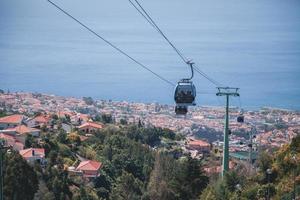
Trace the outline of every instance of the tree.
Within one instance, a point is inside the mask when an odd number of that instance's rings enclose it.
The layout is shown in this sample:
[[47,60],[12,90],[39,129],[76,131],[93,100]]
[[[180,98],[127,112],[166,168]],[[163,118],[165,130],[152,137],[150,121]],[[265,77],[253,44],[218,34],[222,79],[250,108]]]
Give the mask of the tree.
[[57,136],[58,141],[61,143],[66,143],[67,141],[67,134],[64,130],[60,130],[60,131]]
[[234,171],[230,171],[226,173],[224,178],[224,182],[226,187],[230,192],[234,192],[236,189],[236,185],[241,184],[242,181],[240,180],[244,177],[241,177],[241,176],[237,174],[238,173]]
[[259,168],[262,173],[265,173],[268,168],[271,168],[272,161],[273,159],[270,154],[264,151],[262,151],[258,158],[257,163]]
[[112,181],[108,175],[107,176],[105,172],[102,172],[99,177],[97,177],[94,181],[95,188],[97,188],[97,193],[99,197],[107,199],[109,198],[109,194],[111,190],[111,183]]
[[50,191],[52,191],[55,197],[55,199],[66,199],[71,198],[72,194],[69,189],[69,183],[67,171],[64,171],[61,166],[57,165],[59,167],[55,168],[51,168],[49,172],[48,171],[48,176],[46,179],[47,181],[47,185]]
[[28,134],[25,139],[25,148],[29,148],[33,147],[34,141],[34,139],[32,135],[30,134]]
[[40,181],[39,188],[39,189],[35,194],[34,200],[42,200],[40,199],[47,200],[55,200],[54,194],[48,190],[48,189],[43,181]]
[[142,182],[135,178],[132,174],[128,173],[125,171],[123,171],[122,175],[118,178],[115,186],[114,186],[112,190],[110,199],[117,200],[140,200],[143,193],[142,186],[143,188],[143,186]]
[[122,118],[121,120],[120,118],[120,124],[124,125],[128,124],[127,120]]
[[0,110],[0,117],[3,117],[7,116],[6,109],[5,108],[2,110]]
[[206,187],[203,191],[199,199],[200,200],[216,200],[216,197],[215,193],[214,188],[211,184],[210,186]]
[[206,188],[209,181],[209,178],[206,176],[204,174],[201,167],[202,167],[200,161],[196,159],[192,159],[189,155],[185,162],[184,160],[182,170],[183,168],[183,178],[182,183],[184,187],[186,195],[184,195],[186,199],[197,199],[201,192]]
[[39,184],[37,175],[32,167],[28,165],[28,164],[19,154],[15,152],[11,152],[8,156],[6,153],[4,160],[4,172],[3,170],[4,178],[4,199],[11,200],[32,200],[34,197],[34,195],[38,189],[38,184]]
[[175,170],[176,166],[177,166],[175,161],[172,157],[162,153],[157,153],[155,158],[155,162],[153,172],[152,170],[147,190],[149,200],[154,200],[158,199],[163,200],[174,200],[179,199],[179,195],[175,193],[177,192],[172,187],[172,179],[174,180],[176,173],[173,173],[177,170]]
[[104,123],[112,123],[113,120],[111,115],[109,114],[103,114],[102,113],[101,118]]
[[80,137],[77,133],[70,133],[67,137],[68,140],[72,143],[78,146],[80,146],[81,142]]

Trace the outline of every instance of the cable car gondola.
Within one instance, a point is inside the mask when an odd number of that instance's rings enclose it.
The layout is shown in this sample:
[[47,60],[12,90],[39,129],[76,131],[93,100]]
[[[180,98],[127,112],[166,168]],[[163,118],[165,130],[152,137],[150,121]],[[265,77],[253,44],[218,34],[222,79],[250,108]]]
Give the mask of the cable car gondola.
[[237,118],[237,122],[240,123],[244,123],[244,116],[243,112],[244,114],[243,108],[239,113],[238,117]]
[[237,118],[237,122],[242,123],[244,123],[244,117],[241,113]]
[[175,113],[178,115],[184,115],[186,114],[188,110],[188,106],[194,106],[196,105],[195,101],[196,97],[196,88],[191,80],[192,80],[193,76],[193,64],[192,62],[188,62],[186,63],[190,65],[192,74],[190,78],[183,79],[178,82],[175,88],[174,99],[176,104],[175,109]]
[[184,80],[179,81],[177,85],[176,84],[174,99],[177,105],[178,103],[178,105],[182,104],[186,106],[192,106],[196,105],[195,101],[196,95],[196,89],[192,81],[191,81],[187,79],[182,79]]

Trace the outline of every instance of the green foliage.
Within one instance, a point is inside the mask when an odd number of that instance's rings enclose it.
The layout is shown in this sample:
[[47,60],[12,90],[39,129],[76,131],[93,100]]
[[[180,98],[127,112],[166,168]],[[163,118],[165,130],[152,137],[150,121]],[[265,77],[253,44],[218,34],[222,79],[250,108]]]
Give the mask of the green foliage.
[[176,138],[176,134],[172,131],[168,129],[154,128],[147,128],[135,126],[131,126],[125,131],[127,136],[127,137],[133,140],[152,146],[152,147],[160,144],[160,138],[163,137],[173,140]]
[[158,153],[156,156],[154,168],[151,174],[150,181],[148,187],[148,197],[150,200],[159,199],[163,200],[166,199],[179,199],[181,200],[196,199],[208,183],[208,177],[205,176],[201,170],[200,162],[196,160],[189,157],[181,161],[175,160],[172,156],[162,153]]
[[153,162],[153,157],[149,149],[143,146],[139,143],[133,141],[123,136],[119,135],[113,135],[106,138],[104,147],[102,152],[102,156],[108,160],[113,166],[114,173],[111,169],[109,173],[111,176],[113,178],[121,175],[123,170],[125,170],[130,173],[131,173],[136,177],[143,181],[146,180],[149,175],[144,169],[148,167],[145,166],[151,166]]
[[51,167],[52,166],[48,166],[46,169],[46,171],[44,174],[44,179],[49,190],[53,192],[54,195],[56,200],[61,199],[71,199],[72,195],[72,194],[69,189],[69,182],[68,175],[67,171],[64,170],[62,159],[59,157],[57,157],[56,161],[53,163],[56,163],[56,165]]
[[109,114],[102,114],[101,117],[101,121],[105,123],[112,123],[113,121],[112,116]]
[[127,120],[122,118],[121,120],[120,118],[120,124],[124,125],[128,124]]
[[112,190],[110,199],[115,200],[140,200],[143,193],[143,184],[140,180],[136,178],[131,174],[125,171],[124,170],[121,176],[117,178],[115,185]]
[[20,199],[25,200],[32,200],[36,191],[38,190],[38,179],[37,175],[32,167],[28,165],[28,164],[17,152],[13,152],[10,154],[6,154],[4,160],[4,168],[3,172],[4,176],[4,199],[11,200],[16,200]]
[[[268,179],[266,171],[268,170],[266,169],[272,169],[273,158],[268,152],[262,151],[264,152],[261,152],[258,158],[257,163],[259,170],[259,179],[260,183],[267,183]],[[272,177],[274,175],[273,173]]]
[[300,153],[300,135],[296,136],[298,137],[293,138],[291,143],[289,147],[290,148],[290,152],[295,154],[296,153]]
[[111,190],[111,186],[112,182],[111,178],[104,172],[102,172],[100,176],[95,179],[94,182],[95,188],[99,189],[97,191],[98,196],[103,198],[107,199],[109,198],[109,194]]
[[[61,199],[95,199],[116,200],[120,199],[165,200],[193,200],[198,199],[200,195],[205,197],[205,199],[236,199],[238,195],[234,185],[244,182],[235,174],[229,174],[226,180],[215,185],[211,185],[206,189],[209,179],[203,174],[201,161],[192,158],[188,156],[183,158],[178,159],[181,154],[178,150],[166,152],[162,152],[166,144],[170,145],[176,145],[176,140],[182,139],[171,130],[158,128],[148,128],[141,126],[116,126],[110,124],[82,143],[77,133],[67,135],[63,130],[47,133],[42,138],[42,147],[46,149],[47,167],[43,170],[36,165],[35,170],[39,175],[40,181],[45,184],[40,186],[35,198],[60,200]],[[75,178],[69,175],[63,164],[72,165],[77,161],[76,153],[88,159],[100,161],[102,165],[100,176],[96,178],[90,183],[86,183],[78,177]],[[247,193],[243,191],[242,196],[245,198],[252,195]],[[31,147],[33,142],[29,138],[28,143]],[[159,150],[154,152],[153,147]],[[72,148],[75,144],[76,148]]]
[[[300,182],[297,177],[300,173],[300,167],[299,163],[300,159],[300,137],[299,135],[292,139],[291,145],[285,145],[275,152],[272,153],[268,152],[262,152],[257,161],[258,172],[254,175],[248,177],[236,172],[232,171],[226,174],[223,180],[218,180],[217,183],[211,183],[209,187],[206,188],[200,197],[200,199],[220,199],[225,200],[230,199],[245,199],[258,200],[265,199],[269,192],[271,199],[287,199],[292,196],[294,180],[293,180],[295,176],[295,182],[296,188],[299,187]],[[235,187],[238,183],[242,186],[240,191]],[[272,170],[271,174],[266,174],[267,168]]]
[[80,191],[76,191],[76,192],[72,198],[72,200],[99,200],[99,198],[95,193],[90,187],[84,186],[82,185],[79,190]]
[[25,148],[29,148],[33,147],[33,146],[35,142],[33,136],[31,134],[27,134],[26,138],[25,139]]
[[64,130],[60,130],[60,131],[57,136],[57,138],[58,142],[66,144],[67,142],[67,134]]
[[4,117],[7,116],[6,110],[4,109],[2,110],[1,108],[0,113],[0,117]]
[[58,120],[58,118],[59,120],[58,115],[54,114],[50,117],[54,120]]
[[49,190],[46,186],[44,182],[45,181],[40,181],[39,186],[39,190],[38,190],[36,194],[35,192],[34,200],[55,200],[54,194],[51,192]]
[[236,189],[236,187],[239,183],[240,185],[242,184],[242,180],[245,179],[245,178],[240,175],[235,171],[230,171],[225,174],[224,180],[226,188],[231,192],[234,192]]
[[246,198],[246,199],[250,199],[255,200],[258,198],[258,192],[260,189],[260,185],[256,183],[252,184],[247,185],[245,188],[242,193],[242,196]]

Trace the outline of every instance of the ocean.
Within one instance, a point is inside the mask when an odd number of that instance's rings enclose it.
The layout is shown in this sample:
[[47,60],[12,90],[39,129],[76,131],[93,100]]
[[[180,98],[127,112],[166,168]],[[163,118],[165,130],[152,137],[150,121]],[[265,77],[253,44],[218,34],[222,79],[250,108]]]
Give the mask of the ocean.
[[[225,1],[209,0],[140,0],[141,3],[168,37],[185,56],[193,60],[200,69],[223,85],[240,88],[241,98],[231,98],[231,106],[240,106],[246,109],[257,109],[264,106],[300,110],[300,0],[243,0],[229,0]],[[45,0],[0,0],[0,90],[39,92],[74,97],[90,96],[96,99],[139,102],[157,102],[163,104],[172,104],[174,88],[140,67],[85,30],[52,6]],[[175,84],[179,79],[189,76],[190,71],[161,36],[140,16],[127,0],[52,0],[89,26],[102,36],[154,71]],[[198,74],[195,74],[194,81],[198,91],[197,100],[198,105],[222,106],[225,98],[215,96],[217,87]]]

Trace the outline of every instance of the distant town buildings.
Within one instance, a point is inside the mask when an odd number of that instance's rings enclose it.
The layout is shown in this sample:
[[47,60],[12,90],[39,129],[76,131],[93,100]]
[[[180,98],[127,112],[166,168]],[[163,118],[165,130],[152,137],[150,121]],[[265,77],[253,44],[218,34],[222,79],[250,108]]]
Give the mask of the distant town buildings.
[[[71,97],[63,97],[52,95],[17,92],[19,93],[0,94],[0,109],[4,109],[12,114],[6,117],[0,118],[0,130],[12,128],[10,131],[14,130],[15,134],[26,133],[34,135],[38,135],[38,130],[43,128],[57,128],[57,125],[52,125],[52,117],[56,116],[65,120],[61,125],[66,132],[72,132],[72,128],[76,127],[81,131],[90,134],[102,128],[104,125],[92,120],[101,114],[110,115],[113,121],[119,123],[123,122],[142,125],[146,127],[151,126],[166,128],[188,136],[196,136],[199,138],[206,139],[210,143],[223,140],[224,114],[224,108],[218,107],[196,107],[192,108],[186,117],[177,117],[174,113],[174,107],[169,105],[161,105],[157,103],[132,103],[124,101],[119,102],[111,101],[97,100],[91,105],[86,104],[84,100]],[[230,113],[230,128],[232,133],[230,136],[230,152],[243,151],[248,151],[247,138],[253,126],[255,126],[257,131],[254,143],[260,146],[270,146],[279,147],[291,141],[291,139],[300,133],[300,112],[268,108],[264,108],[258,111],[244,111],[245,123],[237,123],[236,119],[239,114],[239,110],[235,108],[231,108]],[[195,145],[187,145],[187,149],[196,149]],[[19,133],[16,127],[21,127]],[[37,130],[29,128],[37,128]],[[25,125],[27,128],[21,125]]]

